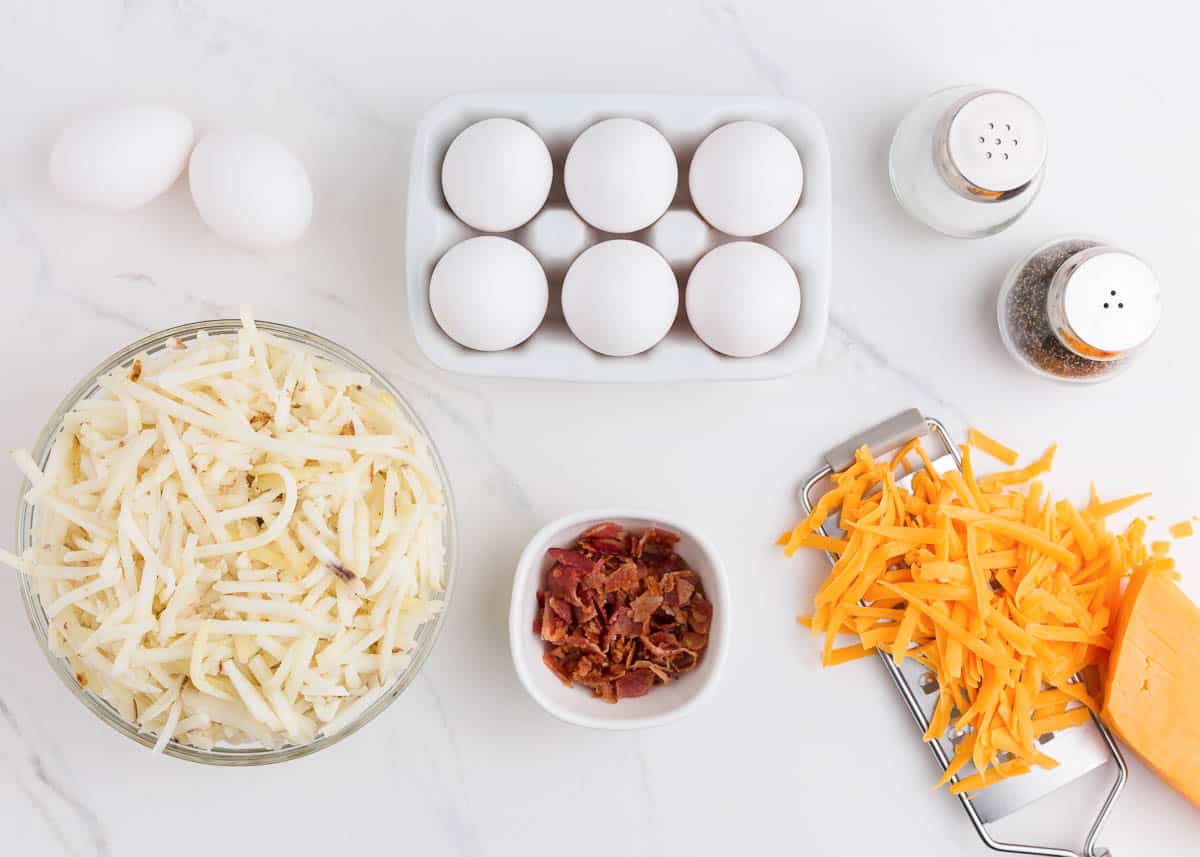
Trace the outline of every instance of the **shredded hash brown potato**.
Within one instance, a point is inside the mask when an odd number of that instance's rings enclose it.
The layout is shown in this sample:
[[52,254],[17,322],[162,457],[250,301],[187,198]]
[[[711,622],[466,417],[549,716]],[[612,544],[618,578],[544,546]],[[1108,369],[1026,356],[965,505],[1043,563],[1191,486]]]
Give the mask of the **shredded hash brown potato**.
[[219,743],[300,744],[339,730],[378,697],[407,665],[417,630],[442,607],[446,500],[426,440],[369,377],[332,363],[310,349],[260,331],[246,310],[237,336],[200,335],[187,347],[178,341],[100,379],[101,394],[81,402],[68,416],[42,470],[23,449],[13,457],[32,485],[26,497],[36,507],[34,545],[21,556],[0,555],[32,578],[47,616],[51,652],[69,660],[81,686],[111,703],[123,718],[157,737],[158,752],[172,739],[206,749]]
[[[1099,708],[1103,682],[1078,680],[1106,667],[1122,598],[1122,581],[1136,571],[1176,576],[1165,545],[1147,549],[1145,520],[1135,519],[1121,532],[1110,532],[1105,519],[1149,495],[1102,502],[1094,493],[1082,509],[1065,500],[1053,501],[1037,478],[1050,469],[1054,447],[1027,467],[977,477],[969,446],[961,446],[962,468],[936,472],[917,440],[888,460],[875,460],[866,446],[857,451],[853,465],[832,477],[833,485],[806,519],[778,540],[789,557],[802,547],[823,549],[837,556],[832,572],[815,596],[815,614],[799,621],[824,636],[823,665],[835,665],[883,651],[898,665],[913,657],[935,676],[939,693],[925,741],[950,736],[957,748],[939,786],[959,777],[950,790],[957,794],[974,792],[1008,777],[1059,764],[1039,748],[1046,734],[1087,722]],[[1016,463],[1015,452],[974,430],[970,441],[993,457]],[[897,484],[897,474],[914,454],[921,460],[908,489]],[[847,536],[839,540],[815,531],[836,514]],[[856,644],[835,648],[838,635],[857,636]]]

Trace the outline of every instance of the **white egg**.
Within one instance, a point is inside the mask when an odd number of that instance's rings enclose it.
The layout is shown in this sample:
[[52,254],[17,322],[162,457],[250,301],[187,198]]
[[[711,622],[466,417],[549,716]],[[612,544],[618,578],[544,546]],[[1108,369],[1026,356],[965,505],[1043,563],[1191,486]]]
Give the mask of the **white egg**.
[[527,125],[509,118],[492,118],[477,122],[461,132],[451,144],[443,160],[441,178],[444,196],[451,209],[466,224],[481,231],[500,232],[516,229],[531,220],[543,207],[550,191],[553,169],[550,153],[541,137]]
[[189,166],[189,182],[193,200],[203,220],[218,235],[233,243],[252,249],[276,248],[295,241],[304,233],[311,219],[313,207],[313,191],[304,166],[290,150],[274,138],[258,132],[246,130],[220,130],[203,135],[193,151]]
[[436,264],[430,280],[430,304],[437,323],[449,337],[465,347],[482,351],[498,351],[516,346],[531,336],[542,322],[548,305],[548,287],[546,275],[537,259],[526,249],[512,240],[497,236],[479,236],[454,245]]
[[148,203],[172,186],[186,166],[194,141],[194,130],[189,118],[175,110],[132,107],[103,112],[78,121],[64,128],[57,137],[50,154],[50,176],[55,189],[68,200],[95,208],[111,211],[127,211]]
[[689,188],[694,206],[712,226],[730,235],[745,237],[761,235],[781,225],[793,212],[800,199],[803,183],[803,168],[799,154],[790,139],[777,129],[762,122],[738,121],[720,127],[703,140],[692,159],[689,174]]
[[797,276],[789,263],[776,251],[755,242],[739,241],[717,247],[700,258],[689,277],[685,292],[686,313],[693,330],[713,350],[732,357],[754,357],[770,351],[786,339],[797,323],[801,302],[801,292]]
[[679,298],[677,281],[665,259],[649,246],[630,240],[616,239],[594,245],[580,255],[567,270],[562,289],[562,305],[565,318],[573,334],[591,349],[605,355],[621,357],[637,354],[654,346],[666,335],[675,320]]
[[678,180],[678,165],[674,151],[662,133],[643,121],[626,118],[615,118],[601,121],[586,129],[575,141],[569,150],[564,169],[565,190],[571,204],[582,218],[597,229],[618,234],[630,233],[648,227],[666,212],[674,196]]

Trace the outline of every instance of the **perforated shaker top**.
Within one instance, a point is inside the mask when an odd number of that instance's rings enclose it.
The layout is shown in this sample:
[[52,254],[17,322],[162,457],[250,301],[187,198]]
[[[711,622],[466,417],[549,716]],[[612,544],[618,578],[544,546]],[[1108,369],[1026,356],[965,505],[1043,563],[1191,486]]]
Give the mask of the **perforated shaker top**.
[[950,112],[940,128],[946,163],[941,164],[946,177],[959,192],[984,201],[1003,199],[1021,191],[1041,172],[1047,156],[1047,134],[1044,121],[1036,109],[1022,97],[1007,91],[981,90],[958,103]]
[[1051,288],[1051,296],[1060,307],[1067,330],[1092,349],[1115,354],[1127,353],[1144,344],[1156,331],[1162,312],[1159,281],[1150,267],[1134,254],[1098,246],[1077,254],[1066,262],[1057,274]]

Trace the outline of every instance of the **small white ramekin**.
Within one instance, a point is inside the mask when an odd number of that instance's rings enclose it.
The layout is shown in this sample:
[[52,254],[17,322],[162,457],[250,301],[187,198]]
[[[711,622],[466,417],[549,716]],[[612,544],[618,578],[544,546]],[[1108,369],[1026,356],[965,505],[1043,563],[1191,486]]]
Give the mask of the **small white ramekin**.
[[[680,718],[713,694],[729,650],[732,621],[727,571],[713,545],[693,528],[658,513],[613,510],[583,511],[552,521],[532,537],[518,560],[512,591],[509,621],[510,648],[516,672],[527,691],[548,713],[565,722],[586,727],[619,730],[660,726]],[[580,686],[566,687],[543,662],[544,643],[534,631],[538,590],[551,564],[546,555],[549,548],[572,548],[579,535],[595,524],[611,521],[636,532],[655,526],[675,532],[681,537],[675,549],[700,578],[706,595],[714,607],[708,646],[698,667],[667,684],[653,687],[645,696],[608,703],[593,696],[590,689]]]

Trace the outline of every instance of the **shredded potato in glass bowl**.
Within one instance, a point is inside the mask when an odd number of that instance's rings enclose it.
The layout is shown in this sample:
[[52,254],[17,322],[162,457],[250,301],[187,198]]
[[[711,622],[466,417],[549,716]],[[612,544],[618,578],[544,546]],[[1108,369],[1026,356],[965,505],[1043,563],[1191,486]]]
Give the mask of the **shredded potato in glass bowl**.
[[241,319],[193,323],[151,335],[108,359],[72,391],[53,415],[31,453],[19,450],[12,455],[26,478],[18,505],[16,553],[0,552],[0,560],[16,568],[27,613],[51,665],[71,690],[109,725],[156,751],[192,761],[231,765],[263,764],[296,758],[330,745],[373,719],[409,685],[433,647],[451,594],[455,561],[455,520],[444,466],[421,423],[395,388],[363,361],[339,346],[298,328],[256,321],[244,310]]

